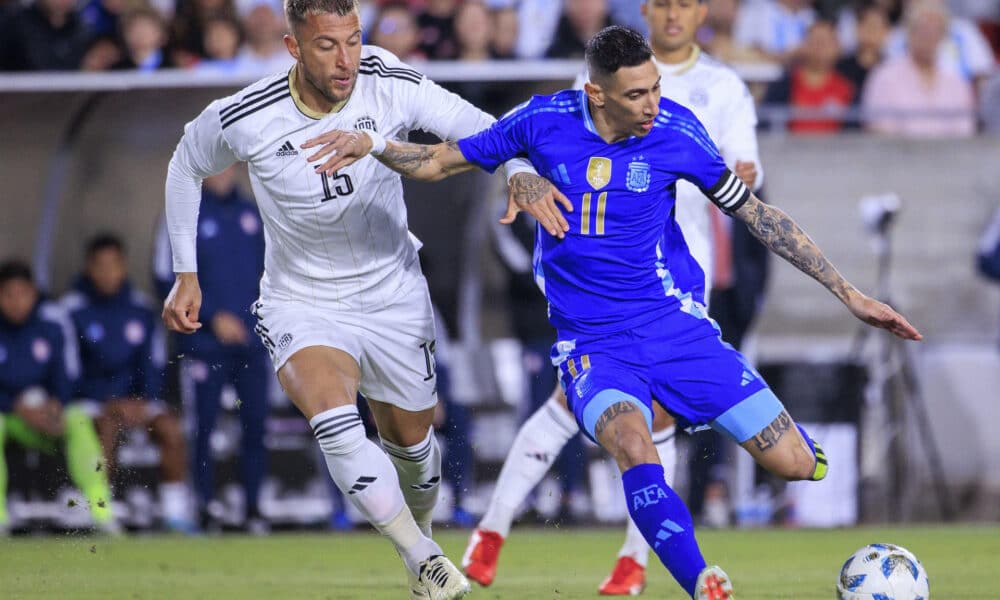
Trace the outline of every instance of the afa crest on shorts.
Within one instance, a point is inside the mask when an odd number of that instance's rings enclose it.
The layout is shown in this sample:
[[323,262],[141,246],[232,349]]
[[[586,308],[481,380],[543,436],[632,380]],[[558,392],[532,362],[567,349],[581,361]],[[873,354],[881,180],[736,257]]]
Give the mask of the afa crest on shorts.
[[650,165],[642,160],[642,156],[634,158],[629,164],[626,179],[626,186],[629,191],[641,193],[648,190],[651,180],[651,172]]
[[606,186],[611,181],[612,163],[610,159],[603,157],[590,157],[587,170],[587,180],[594,190],[598,190]]

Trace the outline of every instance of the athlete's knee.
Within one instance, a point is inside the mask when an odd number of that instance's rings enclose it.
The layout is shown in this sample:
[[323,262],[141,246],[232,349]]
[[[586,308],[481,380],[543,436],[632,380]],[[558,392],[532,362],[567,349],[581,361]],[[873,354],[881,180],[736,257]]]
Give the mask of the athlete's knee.
[[367,441],[364,426],[356,407],[351,405],[325,411],[313,417],[310,421],[310,425],[322,451],[327,455],[340,456],[352,454]]
[[609,451],[613,454],[621,469],[624,470],[640,464],[659,462],[658,455],[648,432],[637,428],[622,427],[615,431]]

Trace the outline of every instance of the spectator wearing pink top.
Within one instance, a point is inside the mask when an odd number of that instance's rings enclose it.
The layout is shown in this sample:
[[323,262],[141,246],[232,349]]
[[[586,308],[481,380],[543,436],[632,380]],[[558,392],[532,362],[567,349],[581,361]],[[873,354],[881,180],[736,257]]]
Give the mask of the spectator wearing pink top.
[[906,18],[908,41],[908,54],[887,61],[872,72],[866,84],[863,95],[863,107],[869,116],[868,127],[872,131],[909,137],[960,137],[973,135],[975,131],[975,104],[972,86],[962,75],[954,71],[941,68],[937,60],[937,49],[947,32],[949,15],[943,4],[936,0],[918,0],[909,7]]

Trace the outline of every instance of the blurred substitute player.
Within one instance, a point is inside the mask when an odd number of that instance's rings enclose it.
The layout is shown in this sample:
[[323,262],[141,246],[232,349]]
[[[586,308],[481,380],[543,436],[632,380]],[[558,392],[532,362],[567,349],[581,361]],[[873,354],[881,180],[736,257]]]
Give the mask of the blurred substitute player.
[[[391,539],[406,566],[413,598],[452,599],[468,593],[469,583],[430,537],[432,510],[437,497],[440,474],[440,453],[431,428],[435,408],[434,325],[428,290],[418,264],[416,245],[408,232],[400,177],[372,158],[335,173],[320,172],[307,162],[302,143],[331,128],[371,130],[391,138],[404,137],[411,129],[426,129],[447,140],[470,135],[491,125],[494,119],[433,83],[384,50],[361,44],[362,29],[356,0],[286,0],[285,9],[291,32],[284,41],[296,64],[289,72],[268,77],[229,97],[214,101],[188,126],[169,165],[166,186],[166,218],[177,279],[164,304],[163,318],[170,329],[190,334],[200,328],[201,294],[197,276],[196,239],[201,180],[241,160],[246,162],[265,228],[266,254],[259,301],[254,304],[259,333],[270,352],[284,391],[309,420],[338,488],[380,532]],[[508,169],[513,199],[536,198],[535,189],[545,189],[543,201],[523,205],[559,236],[569,228],[555,204],[551,186],[521,160],[521,172]],[[355,403],[357,390],[368,398],[386,452],[367,439]]]
[[195,530],[189,510],[185,442],[178,419],[162,401],[165,360],[165,336],[149,299],[131,286],[127,276],[126,260],[123,241],[113,234],[98,234],[87,243],[85,271],[61,302],[71,318],[78,337],[81,365],[76,396],[94,419],[102,443],[109,479],[114,480],[116,454],[123,432],[130,428],[147,428],[160,449],[161,481],[159,491],[163,522],[168,529],[189,533]]
[[550,302],[550,318],[559,335],[551,353],[579,427],[617,460],[631,517],[666,567],[689,595],[700,600],[732,599],[732,583],[719,566],[706,566],[695,538],[692,518],[683,502],[665,482],[664,471],[651,437],[653,397],[663,404],[683,428],[713,427],[740,443],[766,470],[790,480],[816,480],[826,475],[826,458],[742,355],[724,343],[702,304],[683,286],[700,284],[689,274],[700,272],[673,217],[676,181],[684,178],[698,186],[718,207],[744,222],[765,245],[828,288],[857,318],[907,339],[922,339],[919,333],[893,309],[866,296],[845,280],[803,231],[783,211],[760,202],[727,166],[693,112],[660,95],[660,76],[649,45],[639,33],[615,25],[601,31],[588,43],[586,55],[590,80],[583,91],[571,90],[535,97],[511,111],[489,129],[459,141],[427,146],[387,140],[375,131],[330,132],[316,141],[326,144],[321,172],[337,170],[370,153],[387,165],[415,179],[434,181],[475,166],[491,171],[511,156],[526,155],[540,172],[560,174],[553,181],[575,206],[568,218],[570,229],[563,239],[538,232],[534,259],[536,278]]
[[110,489],[103,463],[100,444],[91,419],[82,407],[65,405],[71,398],[73,381],[79,373],[79,359],[72,326],[60,306],[40,299],[29,266],[18,261],[0,263],[0,536],[10,530],[6,507],[7,473],[3,450],[6,439],[49,454],[64,452],[70,478],[87,500],[95,525],[108,533],[118,533],[120,529],[112,515]]
[[[702,123],[728,166],[753,190],[759,189],[763,179],[755,131],[757,120],[753,99],[744,83],[730,68],[703,53],[695,43],[695,36],[706,15],[707,5],[696,0],[647,0],[640,9],[650,31],[649,40],[660,75],[663,96],[689,108]],[[518,507],[543,477],[563,447],[579,431],[561,388],[557,386],[548,402],[525,422],[511,447],[484,517],[472,534],[463,559],[464,571],[472,579],[487,587],[495,576],[499,553]],[[719,211],[694,184],[682,180],[677,182],[675,217],[690,251],[704,273],[704,293],[692,293],[697,300],[705,305],[710,291],[712,265],[712,244],[709,211]],[[612,573],[599,585],[599,592],[604,595],[637,595],[644,589],[649,547],[635,524],[629,519],[625,540]],[[654,402],[653,438],[668,484],[672,484],[676,467],[675,428],[673,418]],[[574,87],[582,90],[587,78],[579,77]]]

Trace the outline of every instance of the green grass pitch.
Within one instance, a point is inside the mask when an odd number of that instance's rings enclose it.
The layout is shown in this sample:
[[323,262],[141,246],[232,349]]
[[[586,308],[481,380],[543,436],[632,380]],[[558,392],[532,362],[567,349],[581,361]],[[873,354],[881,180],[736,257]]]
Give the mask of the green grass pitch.
[[[330,534],[277,535],[265,538],[234,536],[203,538],[156,536],[113,539],[98,537],[61,537],[0,539],[0,599],[205,599],[209,600],[302,599],[406,599],[402,567],[387,541],[366,533]],[[993,579],[1000,571],[1000,527],[993,525],[887,529],[702,531],[699,536],[708,561],[721,564],[735,580],[737,599],[832,599],[839,566],[853,551],[865,544],[883,541],[903,545],[918,554],[930,574],[932,599],[1000,599],[1000,588]],[[610,568],[623,532],[617,529],[515,529],[502,554],[497,580],[489,589],[475,587],[470,599],[546,599],[596,598],[596,586]],[[646,598],[683,599],[683,594],[653,557]],[[467,532],[440,529],[436,535],[450,557],[457,562],[465,545]]]

